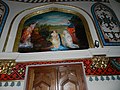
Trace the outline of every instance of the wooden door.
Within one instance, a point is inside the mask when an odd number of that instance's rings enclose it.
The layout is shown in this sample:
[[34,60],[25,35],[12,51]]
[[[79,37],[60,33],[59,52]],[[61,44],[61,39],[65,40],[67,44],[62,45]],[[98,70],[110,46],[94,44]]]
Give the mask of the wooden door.
[[67,65],[59,66],[58,69],[58,84],[59,90],[86,90],[86,85],[85,87],[86,83],[85,85],[86,82],[85,81],[84,74],[82,66],[82,64],[80,65]]
[[33,72],[32,70],[33,74],[31,74],[30,78],[32,75],[33,79],[29,78],[30,79],[32,79],[27,83],[32,84],[27,86],[29,87],[25,90],[57,90],[56,87],[57,86],[56,83],[56,78],[57,74],[56,76],[57,72],[56,74],[56,68],[52,67],[34,67],[36,68],[31,68],[35,71]]
[[56,65],[44,66],[34,67],[30,67],[28,72],[27,89],[25,90],[87,90],[86,85],[83,69],[81,62],[80,64],[66,64]]
[[56,90],[56,86],[55,88],[56,84],[56,68],[52,67],[47,68],[49,67],[39,67],[41,68],[36,68],[34,72],[35,76],[33,85],[33,89],[36,90]]

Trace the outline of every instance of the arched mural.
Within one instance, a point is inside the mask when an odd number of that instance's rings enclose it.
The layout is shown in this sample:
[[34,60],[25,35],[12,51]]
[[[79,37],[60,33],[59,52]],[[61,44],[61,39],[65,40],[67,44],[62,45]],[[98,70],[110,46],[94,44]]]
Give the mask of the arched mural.
[[93,5],[91,9],[93,17],[95,21],[96,26],[98,31],[98,35],[99,34],[104,46],[119,46],[120,44],[120,23],[112,9],[105,5],[100,3],[97,3]]
[[87,31],[88,29],[87,23],[83,15],[79,14],[79,13],[74,11],[56,8],[51,8],[53,9],[48,9],[35,12],[33,12],[23,17],[19,25],[17,36],[15,44],[15,50],[18,52],[24,53],[29,52],[34,52],[53,51],[60,51],[75,50],[79,50],[91,48],[89,44],[93,41],[89,41],[88,37],[90,38],[89,34],[86,34],[90,31]]
[[0,1],[0,36],[1,36],[5,22],[7,18],[9,12],[9,8],[6,3],[5,3],[2,1]]

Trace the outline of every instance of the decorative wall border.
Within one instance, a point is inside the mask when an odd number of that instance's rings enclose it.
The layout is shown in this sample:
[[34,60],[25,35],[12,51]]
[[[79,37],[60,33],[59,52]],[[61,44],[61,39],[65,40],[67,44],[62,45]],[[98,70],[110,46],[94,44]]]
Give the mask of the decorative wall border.
[[[111,81],[120,80],[120,75],[109,75],[101,76],[103,75],[99,76],[89,76],[89,75],[85,78],[87,78],[87,81],[92,82],[105,81]],[[0,87],[21,87],[23,82],[26,80],[11,80],[9,81],[0,81]]]
[[80,1],[84,1],[97,2],[97,1],[102,2],[109,3],[109,0],[9,0],[11,1],[15,1],[29,3],[37,3],[50,2],[69,2]]
[[4,60],[0,60],[0,74],[6,74],[10,75],[13,71],[12,70],[15,66],[16,65],[15,60],[9,59],[10,60],[2,59]]
[[[9,8],[7,4],[5,2],[1,1],[0,2],[0,16],[1,14],[0,21],[0,38],[3,30],[3,28],[4,26],[8,15],[9,13]],[[2,9],[2,7],[3,7],[3,8]]]
[[94,63],[93,62],[90,58],[88,59],[78,59],[74,60],[76,59],[70,60],[65,60],[51,61],[41,62],[43,61],[39,62],[26,62],[16,63],[15,69],[14,67],[12,70],[13,72],[12,73],[8,75],[9,74],[0,74],[0,80],[4,81],[9,80],[24,80],[26,72],[26,67],[29,65],[40,65],[55,64],[70,63],[74,63],[75,61],[75,63],[79,62],[83,62],[85,69],[85,73],[88,77],[89,75],[94,76],[102,76],[100,75],[104,76],[107,75],[105,76],[110,75],[120,75],[120,71],[113,67],[111,63],[111,60],[109,61],[106,68],[101,67],[99,68],[100,67],[96,68],[95,66],[95,69],[90,66]]
[[103,75],[99,76],[89,76],[88,75],[89,79],[90,82],[97,81],[103,81],[108,80],[106,81],[115,80],[120,80],[120,75],[108,75],[104,76]]
[[19,80],[21,81],[17,80],[11,81],[13,80],[9,81],[0,81],[0,87],[16,87],[14,86],[20,87],[23,81],[24,80]]

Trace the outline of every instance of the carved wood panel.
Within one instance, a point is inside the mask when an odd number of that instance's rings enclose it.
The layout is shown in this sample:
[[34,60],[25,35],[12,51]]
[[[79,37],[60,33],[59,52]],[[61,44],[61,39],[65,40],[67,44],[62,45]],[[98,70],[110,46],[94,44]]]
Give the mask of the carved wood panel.
[[[67,65],[69,64],[65,65],[67,64],[63,65],[60,65],[46,66],[32,67],[30,67],[28,73],[29,71],[28,75],[27,86],[28,86],[26,90],[87,90],[86,85],[83,69],[82,64],[73,64]],[[32,71],[33,74],[29,73]],[[28,84],[32,84],[33,85],[28,85]]]
[[63,66],[59,66],[58,73],[58,82],[59,90],[86,90],[84,86],[85,80],[84,82],[84,77],[82,67],[82,65],[67,65]]
[[55,88],[56,84],[56,68],[54,67],[49,67],[51,68],[47,67],[42,67],[34,69],[35,71],[34,72],[35,76],[34,77],[33,90],[56,90],[56,86]]

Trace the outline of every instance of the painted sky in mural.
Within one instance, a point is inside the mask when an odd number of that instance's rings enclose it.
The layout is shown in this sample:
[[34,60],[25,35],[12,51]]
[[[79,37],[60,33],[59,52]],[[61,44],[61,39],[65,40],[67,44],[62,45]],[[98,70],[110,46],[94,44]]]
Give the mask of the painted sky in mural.
[[37,20],[38,24],[45,24],[58,25],[65,25],[69,24],[67,23],[69,19],[71,19],[73,15],[74,14],[70,14],[58,12],[49,12],[47,13],[38,15],[31,18],[26,21],[25,25],[28,25],[32,22],[36,22]]

